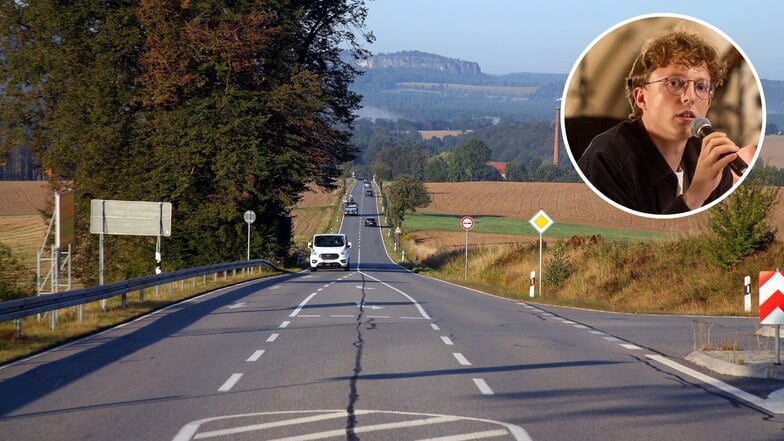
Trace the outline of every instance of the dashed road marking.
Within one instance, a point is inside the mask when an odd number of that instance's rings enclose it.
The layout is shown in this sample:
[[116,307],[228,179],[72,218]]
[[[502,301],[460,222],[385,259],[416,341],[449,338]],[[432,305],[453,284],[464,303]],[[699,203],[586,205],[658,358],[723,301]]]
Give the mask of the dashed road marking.
[[283,321],[279,327],[280,328],[287,328],[291,322],[289,321]]
[[473,380],[475,384],[480,391],[483,395],[494,395],[494,392],[489,386],[484,379],[478,378],[474,378]]
[[278,337],[279,335],[278,333],[274,333],[270,335],[266,341],[268,343],[274,342]]
[[228,392],[233,388],[243,375],[242,373],[233,373],[223,384],[218,390],[218,392]]
[[250,362],[254,362],[258,360],[263,354],[266,351],[264,350],[258,350],[254,352],[246,361]]
[[459,353],[453,353],[453,355],[457,360],[459,364],[464,366],[468,366],[472,365],[463,354]]
[[453,341],[447,336],[441,336],[442,341],[447,345],[454,345]]

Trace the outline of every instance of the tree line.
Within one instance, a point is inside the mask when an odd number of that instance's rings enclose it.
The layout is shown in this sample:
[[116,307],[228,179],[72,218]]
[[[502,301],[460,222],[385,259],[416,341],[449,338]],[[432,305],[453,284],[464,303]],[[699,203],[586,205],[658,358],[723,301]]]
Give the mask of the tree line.
[[[3,2],[0,8],[0,155],[19,146],[27,146],[52,181],[75,189],[77,198],[75,269],[88,282],[97,266],[97,239],[88,233],[90,199],[164,201],[173,203],[172,237],[164,239],[164,270],[244,258],[246,240],[242,213],[248,209],[257,212],[252,245],[254,257],[274,257],[286,252],[290,233],[289,211],[310,182],[329,188],[341,174],[341,166],[357,155],[349,137],[361,97],[348,89],[358,71],[339,57],[347,46],[355,58],[368,56],[362,45],[373,41],[373,35],[364,28],[367,10],[362,0],[287,0],[226,2],[207,0],[80,0],[69,2],[40,0]],[[107,239],[107,278],[123,278],[152,272],[151,239],[111,237]]]

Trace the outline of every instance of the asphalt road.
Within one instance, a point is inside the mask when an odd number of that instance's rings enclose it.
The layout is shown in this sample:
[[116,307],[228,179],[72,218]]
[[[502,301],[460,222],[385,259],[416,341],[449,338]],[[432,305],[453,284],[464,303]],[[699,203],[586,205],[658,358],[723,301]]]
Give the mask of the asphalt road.
[[782,382],[706,378],[681,358],[688,347],[694,318],[618,315],[551,307],[502,299],[409,273],[389,261],[380,242],[387,229],[364,227],[364,216],[375,215],[374,201],[357,186],[353,195],[360,204],[361,216],[345,218],[342,229],[352,240],[352,270],[307,272],[255,281],[209,293],[112,330],[0,369],[0,439],[17,440],[313,440],[317,439],[376,440],[662,440],[784,440],[784,416],[776,412]]

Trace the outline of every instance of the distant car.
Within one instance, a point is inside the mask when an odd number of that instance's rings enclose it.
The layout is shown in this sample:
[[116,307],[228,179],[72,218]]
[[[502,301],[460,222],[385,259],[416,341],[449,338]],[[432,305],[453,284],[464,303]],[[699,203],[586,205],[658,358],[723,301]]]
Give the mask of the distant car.
[[369,189],[365,191],[365,196],[373,197],[374,195],[374,191]]
[[375,227],[377,226],[377,222],[376,218],[370,217],[369,217],[365,219],[365,226],[371,227]]

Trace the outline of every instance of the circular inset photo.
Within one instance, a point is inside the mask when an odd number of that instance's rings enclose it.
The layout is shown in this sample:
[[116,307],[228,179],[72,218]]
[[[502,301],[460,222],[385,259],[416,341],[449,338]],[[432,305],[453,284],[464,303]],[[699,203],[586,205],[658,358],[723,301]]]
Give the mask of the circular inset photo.
[[741,49],[723,32],[709,24],[687,16],[671,14],[638,16],[612,27],[592,42],[577,61],[567,80],[562,100],[561,127],[570,159],[583,180],[605,201],[626,212],[650,218],[670,218],[686,216],[706,210],[728,196],[748,175],[759,154],[765,126],[765,104],[759,77]]

